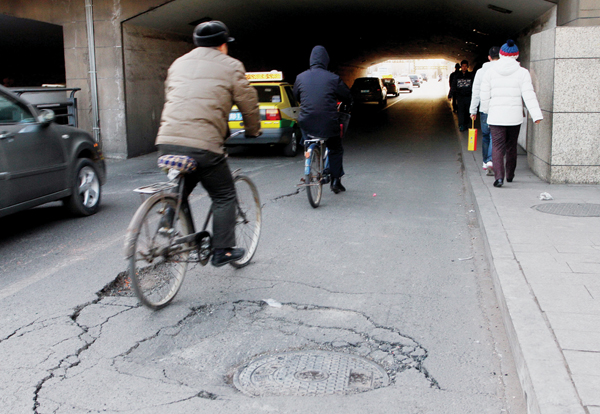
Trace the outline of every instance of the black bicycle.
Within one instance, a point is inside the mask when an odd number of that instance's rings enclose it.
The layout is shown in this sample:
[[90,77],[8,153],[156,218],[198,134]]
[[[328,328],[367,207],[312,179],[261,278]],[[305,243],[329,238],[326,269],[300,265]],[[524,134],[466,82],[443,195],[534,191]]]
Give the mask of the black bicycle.
[[[185,176],[194,160],[184,156],[177,156],[174,163],[171,157],[170,164],[179,164],[168,169],[168,176],[171,181],[153,184],[135,189],[145,199],[136,212],[128,227],[125,244],[125,254],[129,264],[129,274],[133,288],[141,303],[152,309],[160,309],[170,303],[180,289],[190,263],[199,263],[205,266],[213,253],[212,238],[208,228],[213,213],[210,209],[201,230],[196,232],[190,208],[183,200],[183,185]],[[236,218],[236,234],[237,246],[244,248],[246,252],[244,256],[238,260],[230,263],[233,267],[240,268],[248,265],[256,250],[260,235],[262,220],[260,198],[255,184],[238,170],[232,171],[237,195]],[[159,159],[159,166],[164,158],[173,156],[164,156]]]

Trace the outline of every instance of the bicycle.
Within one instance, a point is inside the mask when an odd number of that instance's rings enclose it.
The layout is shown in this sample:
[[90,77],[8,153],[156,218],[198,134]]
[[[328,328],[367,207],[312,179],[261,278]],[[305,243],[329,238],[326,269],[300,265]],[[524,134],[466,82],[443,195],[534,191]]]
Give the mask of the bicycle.
[[322,196],[322,190],[323,184],[329,183],[331,179],[329,172],[328,150],[325,145],[325,139],[308,135],[309,139],[304,140],[305,152],[305,158],[304,183],[299,185],[305,187],[310,205],[315,209],[319,206]]
[[[331,175],[329,169],[329,159],[328,157],[329,151],[325,144],[327,138],[321,138],[308,134],[308,139],[304,139],[305,155],[304,177],[300,180],[302,181],[297,187],[306,187],[307,196],[310,204],[313,208],[317,208],[320,204],[322,196],[322,187],[331,181]],[[340,136],[343,138],[347,130],[350,119],[350,111],[351,105],[340,102],[338,105],[338,109],[340,121]]]
[[[183,185],[186,172],[190,172],[190,165],[196,162],[187,156],[176,156],[177,165],[168,169],[169,181],[136,188],[134,192],[139,193],[144,200],[136,212],[128,227],[125,244],[125,257],[129,262],[128,271],[133,289],[142,304],[154,310],[161,309],[170,303],[179,291],[185,277],[189,263],[199,263],[203,266],[207,264],[213,253],[212,236],[207,229],[212,217],[212,209],[208,212],[201,231],[196,232],[190,206],[183,202]],[[262,215],[259,195],[254,183],[238,169],[232,172],[236,189],[236,238],[239,247],[245,248],[246,254],[238,260],[230,263],[234,268],[241,268],[249,264],[256,250],[261,231]],[[166,155],[159,158],[159,166],[164,157],[175,157]]]

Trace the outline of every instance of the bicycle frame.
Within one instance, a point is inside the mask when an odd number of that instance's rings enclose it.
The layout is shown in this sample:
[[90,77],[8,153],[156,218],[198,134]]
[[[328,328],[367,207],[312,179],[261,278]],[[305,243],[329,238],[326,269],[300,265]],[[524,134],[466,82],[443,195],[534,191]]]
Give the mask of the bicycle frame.
[[[143,202],[146,198],[155,194],[172,192],[171,190],[177,188],[177,205],[174,216],[178,217],[179,213],[183,207],[183,194],[185,178],[184,174],[177,170],[171,168],[167,175],[170,181],[156,183],[134,189],[133,191],[140,194]],[[176,248],[183,244],[195,241],[199,233],[206,232],[212,215],[212,209],[209,209],[208,213],[204,221],[201,231],[197,232],[191,211],[188,205],[186,214],[190,216],[190,222],[192,226],[192,234],[182,237],[172,239],[169,248]],[[232,176],[234,180],[241,173],[241,169],[232,170]],[[184,250],[180,250],[180,252],[197,250],[195,245]],[[247,220],[243,211],[238,208],[238,213],[242,216],[244,220]],[[156,252],[158,256],[163,255],[165,251]]]
[[[308,175],[310,173],[311,165],[311,155],[314,149],[318,147],[320,148],[322,155],[323,153],[322,159],[319,160],[320,164],[317,169],[319,172],[321,181],[324,177],[324,171],[329,168],[329,162],[328,155],[329,151],[325,144],[325,139],[321,138],[311,138],[304,141],[305,151],[305,175]],[[305,183],[306,186],[311,185],[319,185],[315,184]],[[322,182],[321,184],[326,184],[326,182]]]

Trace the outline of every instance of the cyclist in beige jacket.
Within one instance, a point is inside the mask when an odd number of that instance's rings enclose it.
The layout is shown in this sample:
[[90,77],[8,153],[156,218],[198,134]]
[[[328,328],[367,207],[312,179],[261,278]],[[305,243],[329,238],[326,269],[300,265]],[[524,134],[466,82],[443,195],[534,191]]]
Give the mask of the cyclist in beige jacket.
[[197,161],[197,169],[185,177],[184,200],[187,205],[187,198],[199,181],[212,198],[213,222],[213,252],[212,265],[219,267],[243,257],[245,249],[235,248],[235,210],[236,194],[233,179],[224,154],[224,143],[229,134],[228,125],[228,114],[235,103],[242,113],[247,136],[260,136],[260,121],[257,94],[246,78],[244,64],[228,55],[228,43],[233,41],[225,24],[219,21],[210,21],[199,24],[194,30],[193,37],[196,48],[176,60],[168,70],[165,92],[165,101],[156,142],[162,155],[169,154],[190,156]]

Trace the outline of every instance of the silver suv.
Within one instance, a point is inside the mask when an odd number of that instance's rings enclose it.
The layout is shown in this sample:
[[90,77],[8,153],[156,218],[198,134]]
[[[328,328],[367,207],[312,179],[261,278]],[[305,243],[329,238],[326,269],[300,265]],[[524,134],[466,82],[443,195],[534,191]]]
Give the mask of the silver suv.
[[96,213],[100,205],[101,193],[101,185],[106,181],[105,163],[99,146],[88,133],[80,129],[64,125],[59,125],[54,122],[55,114],[49,110],[39,111],[26,101],[18,97],[7,88],[0,86],[0,217],[49,202],[61,200],[68,209],[77,215],[90,215]]

